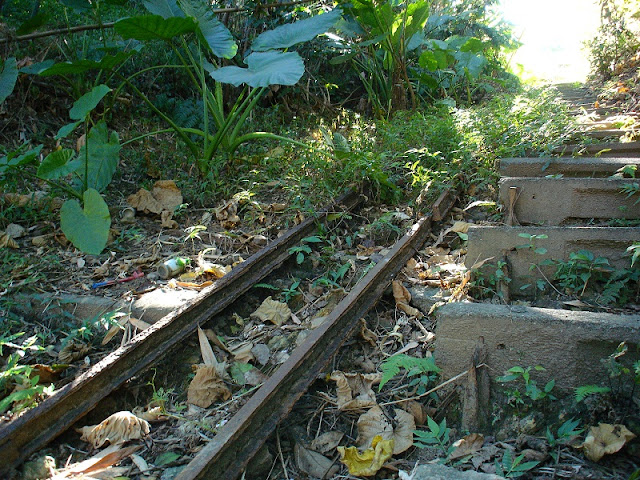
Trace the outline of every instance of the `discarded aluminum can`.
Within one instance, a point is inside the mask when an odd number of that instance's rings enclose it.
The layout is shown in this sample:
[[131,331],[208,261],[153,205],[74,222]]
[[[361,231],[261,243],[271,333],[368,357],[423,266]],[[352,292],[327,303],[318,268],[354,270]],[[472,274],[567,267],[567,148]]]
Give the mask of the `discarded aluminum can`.
[[158,266],[157,271],[160,278],[164,279],[168,279],[173,277],[182,272],[186,269],[186,266],[190,264],[190,259],[185,257],[177,257],[165,261],[164,263]]

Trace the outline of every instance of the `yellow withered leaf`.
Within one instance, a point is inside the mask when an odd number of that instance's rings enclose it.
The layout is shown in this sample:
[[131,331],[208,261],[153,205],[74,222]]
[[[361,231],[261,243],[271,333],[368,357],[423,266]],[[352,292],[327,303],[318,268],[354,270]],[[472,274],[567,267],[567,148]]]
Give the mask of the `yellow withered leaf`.
[[381,436],[376,436],[372,442],[372,446],[363,452],[361,454],[356,447],[345,447],[339,446],[337,449],[340,455],[340,461],[347,466],[351,475],[358,476],[372,476],[376,474],[382,466],[392,456],[394,440],[383,440]]

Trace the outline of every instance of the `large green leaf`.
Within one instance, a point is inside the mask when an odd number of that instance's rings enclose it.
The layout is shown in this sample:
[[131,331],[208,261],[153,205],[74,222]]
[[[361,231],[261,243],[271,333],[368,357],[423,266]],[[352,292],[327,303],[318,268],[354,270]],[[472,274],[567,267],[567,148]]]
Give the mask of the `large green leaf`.
[[12,93],[18,76],[16,57],[10,57],[5,60],[0,73],[0,104],[2,104],[7,97]]
[[301,57],[295,52],[267,51],[269,52],[254,52],[244,59],[249,68],[242,68],[235,66],[223,67],[211,72],[211,76],[217,81],[238,86],[243,83],[253,87],[265,87],[271,85],[294,85],[302,77],[305,68]]
[[195,31],[197,25],[192,18],[171,17],[166,19],[159,15],[144,15],[142,16],[129,17],[117,21],[114,26],[116,32],[126,39],[147,40],[170,40],[171,38]]
[[16,35],[23,35],[28,34],[34,31],[42,26],[48,21],[50,16],[47,14],[40,12],[30,18],[21,24],[16,31]]
[[37,172],[37,176],[44,179],[53,180],[63,177],[79,169],[85,163],[80,159],[76,157],[73,161],[74,155],[74,151],[71,149],[62,149],[60,150],[55,150],[45,157],[39,166]]
[[54,137],[54,139],[59,140],[65,138],[76,129],[79,125],[83,123],[83,121],[76,121],[62,126]]
[[70,110],[69,115],[72,120],[83,120],[98,104],[111,89],[106,85],[102,84],[95,87],[81,97],[75,102]]
[[39,154],[43,146],[40,145],[23,153],[19,153],[25,148],[25,144],[23,146],[9,153],[5,156],[0,157],[0,178],[8,169],[13,168],[31,163]]
[[90,60],[78,60],[70,62],[62,62],[51,66],[37,73],[42,76],[64,75],[71,74],[84,73],[91,70],[112,70],[137,52],[119,52],[115,55],[106,55],[98,62]]
[[37,62],[27,66],[20,68],[20,73],[37,75],[54,65],[56,61],[52,60],[46,60],[41,62]]
[[177,4],[176,0],[145,0],[144,3],[145,8],[153,15],[159,15],[166,19],[172,17],[183,17],[184,13],[180,9]]
[[119,160],[120,145],[118,136],[116,132],[109,133],[105,122],[101,121],[90,130],[87,138],[87,142],[79,151],[78,158],[83,162],[83,166],[77,171],[80,176],[80,180],[84,185],[84,178],[85,174],[84,165],[88,144],[88,177],[87,186],[101,192],[109,185],[116,170]]
[[218,57],[230,59],[234,57],[237,51],[237,45],[234,40],[232,35],[225,25],[215,18],[215,15],[207,3],[200,0],[180,0],[179,4],[185,14],[194,19],[197,23],[202,38],[209,47],[212,53]]
[[265,51],[275,49],[284,49],[303,42],[311,40],[318,35],[324,33],[328,30],[341,18],[342,11],[337,8],[329,12],[292,23],[280,26],[260,34],[252,44],[250,48],[254,51]]
[[67,238],[72,244],[83,252],[96,255],[102,252],[107,243],[111,219],[108,207],[101,195],[95,189],[87,189],[83,195],[84,209],[76,199],[67,200],[63,205],[60,212],[61,228]]

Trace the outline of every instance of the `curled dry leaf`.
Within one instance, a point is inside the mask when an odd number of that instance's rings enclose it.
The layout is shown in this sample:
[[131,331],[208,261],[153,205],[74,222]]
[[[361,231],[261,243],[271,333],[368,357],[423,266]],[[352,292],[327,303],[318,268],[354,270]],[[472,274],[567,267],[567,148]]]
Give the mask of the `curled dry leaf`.
[[147,189],[142,188],[137,192],[129,196],[127,199],[127,203],[137,210],[146,213],[160,214],[164,208],[162,206]]
[[480,450],[484,443],[484,435],[476,433],[472,433],[460,439],[453,444],[455,448],[447,458],[450,461],[472,455]]
[[372,388],[373,385],[379,383],[382,377],[380,373],[365,374],[355,373],[346,373],[339,371],[334,371],[331,376],[330,379],[336,382],[337,386],[337,405],[339,410],[353,410],[371,407],[377,404],[375,394]]
[[231,393],[216,370],[214,366],[201,364],[197,366],[196,374],[188,387],[187,398],[188,403],[204,408],[206,408],[219,399],[227,400],[231,397]]
[[254,361],[255,357],[251,351],[254,346],[253,342],[245,341],[234,345],[230,345],[229,348],[230,352],[233,356],[235,361],[242,363],[248,363]]
[[413,444],[413,432],[416,427],[413,415],[401,409],[394,409],[395,421],[393,426],[389,419],[377,404],[367,412],[360,416],[357,423],[358,434],[357,445],[361,447],[365,447],[371,444],[374,438],[378,436],[385,440],[394,440],[393,454],[398,454],[403,452],[410,448]]
[[7,248],[17,249],[18,245],[16,241],[7,234],[7,233],[0,231],[0,248],[4,248],[9,247]]
[[424,405],[419,402],[415,400],[409,400],[401,404],[401,405],[405,411],[411,414],[414,418],[416,425],[424,425],[427,420],[427,414]]
[[96,426],[86,426],[81,428],[82,435],[81,439],[92,444],[93,448],[101,448],[107,441],[113,445],[123,443],[130,440],[139,439],[149,434],[150,426],[148,422],[140,418],[128,411],[123,411],[113,414]]
[[90,350],[90,346],[76,339],[69,340],[58,354],[58,359],[60,363],[65,364],[69,364],[78,359],[82,358],[88,354]]
[[376,347],[378,339],[377,335],[367,327],[365,319],[361,319],[361,324],[360,335],[362,339],[373,347]]
[[251,317],[255,317],[264,322],[268,321],[278,326],[280,326],[291,318],[291,311],[287,304],[272,300],[272,296],[268,296],[257,310],[251,314]]
[[407,315],[422,318],[423,314],[417,309],[409,305],[411,298],[411,294],[401,282],[395,279],[392,283],[392,289],[395,301],[396,301],[396,307],[406,313]]
[[163,210],[160,215],[161,215],[161,227],[169,229],[174,229],[178,228],[178,223],[172,218],[173,216],[173,211]]
[[344,447],[340,446],[336,448],[340,454],[340,461],[347,466],[351,475],[358,476],[372,476],[376,474],[382,466],[393,455],[393,440],[383,440],[380,436],[376,436],[373,440],[370,448],[361,453],[354,447]]
[[216,220],[222,221],[230,219],[237,216],[237,210],[238,204],[236,200],[230,200],[221,207],[215,210]]
[[183,203],[183,197],[179,189],[173,180],[159,180],[154,183],[152,194],[155,199],[159,202],[163,209],[172,212]]
[[203,359],[204,364],[213,367],[216,371],[218,375],[222,380],[226,375],[226,362],[218,362],[216,357],[210,344],[206,334],[199,326],[198,328],[198,336],[201,352]]
[[145,411],[142,407],[137,407],[133,409],[133,413],[138,417],[149,422],[155,422],[164,421],[169,418],[163,413],[163,408],[160,406],[155,406],[153,407],[149,407]]
[[619,424],[614,425],[601,423],[596,427],[591,427],[587,436],[582,446],[587,457],[591,460],[595,462],[599,461],[603,456],[615,453],[622,449],[626,443],[637,436],[626,428],[626,426]]

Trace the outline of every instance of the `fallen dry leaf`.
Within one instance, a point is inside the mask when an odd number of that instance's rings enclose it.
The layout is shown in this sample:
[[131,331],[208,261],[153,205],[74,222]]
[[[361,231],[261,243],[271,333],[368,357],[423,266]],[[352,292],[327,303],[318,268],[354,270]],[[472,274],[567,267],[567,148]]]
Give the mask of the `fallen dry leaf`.
[[94,448],[101,448],[106,442],[115,445],[131,440],[139,439],[149,434],[150,426],[148,422],[140,418],[128,411],[120,411],[108,417],[98,425],[81,427],[82,440],[91,443]]
[[216,371],[220,378],[224,378],[226,370],[226,362],[219,362],[216,357],[210,344],[206,334],[199,326],[198,328],[198,335],[199,343],[204,364],[208,366],[212,366]]
[[396,301],[396,307],[406,313],[407,315],[419,318],[423,318],[423,314],[417,309],[409,305],[411,298],[411,294],[401,282],[395,279],[392,283],[392,289],[395,301]]
[[325,478],[333,476],[338,471],[338,466],[334,465],[334,461],[317,452],[305,448],[298,443],[296,443],[294,447],[294,458],[298,469],[313,478]]
[[337,447],[344,436],[344,433],[339,431],[330,431],[322,434],[317,437],[312,441],[310,446],[312,450],[325,454],[330,452]]
[[363,340],[368,343],[373,347],[377,347],[378,338],[376,334],[368,328],[364,319],[361,319],[361,324],[360,335]]
[[60,480],[70,478],[84,478],[77,476],[81,474],[87,475],[105,470],[138,451],[142,446],[136,445],[123,448],[119,445],[111,445],[97,454],[84,461],[70,465],[62,470],[52,477],[52,480]]
[[91,349],[90,346],[76,339],[71,339],[66,343],[62,349],[58,354],[58,359],[60,363],[65,364],[69,364],[78,359],[82,358],[88,354]]
[[168,210],[163,210],[160,215],[161,215],[161,227],[164,228],[170,229],[174,229],[178,228],[178,223],[174,220],[173,219],[173,212]]
[[334,371],[329,378],[337,383],[337,405],[339,410],[353,410],[372,407],[377,404],[375,394],[372,388],[373,385],[379,383],[382,377],[380,373],[363,374],[357,373],[346,373],[339,371]]
[[163,209],[172,212],[183,203],[183,197],[179,189],[173,180],[159,180],[154,183],[152,194],[155,199],[159,202]]
[[0,231],[0,248],[4,248],[6,247],[14,249],[18,249],[18,245],[13,238],[10,237],[7,233]]
[[630,440],[637,436],[629,431],[626,426],[619,424],[614,425],[601,423],[596,427],[591,427],[587,436],[582,446],[587,457],[594,462],[598,462],[603,456],[618,452]]
[[248,363],[254,361],[255,357],[251,351],[255,345],[249,341],[244,341],[237,344],[229,346],[229,351],[233,356],[235,361],[242,363]]
[[374,438],[371,447],[360,453],[356,447],[344,447],[340,446],[336,448],[340,454],[340,461],[347,466],[351,475],[358,476],[373,476],[378,472],[384,463],[392,456],[393,448],[393,440],[384,440],[379,436]]
[[476,433],[472,433],[454,442],[453,446],[456,449],[446,458],[449,461],[472,455],[480,450],[484,443],[484,435]]
[[251,314],[251,317],[255,317],[264,322],[268,321],[278,326],[280,326],[291,318],[291,311],[287,304],[272,300],[272,296],[268,296],[257,310]]
[[146,213],[160,214],[164,210],[162,206],[148,190],[142,188],[137,192],[127,197],[127,203],[137,210]]
[[358,435],[357,444],[361,448],[370,445],[375,437],[379,436],[386,440],[394,440],[393,454],[399,454],[410,448],[413,444],[413,432],[416,427],[413,415],[401,409],[394,409],[395,419],[393,426],[388,417],[385,415],[380,406],[376,405],[360,417],[357,422]]
[[409,400],[401,404],[401,405],[405,411],[411,414],[414,418],[416,425],[424,425],[427,420],[427,414],[424,405],[414,400]]
[[219,399],[227,400],[231,397],[231,393],[224,383],[222,379],[217,372],[214,366],[201,364],[197,366],[196,374],[188,388],[187,403],[206,408]]

